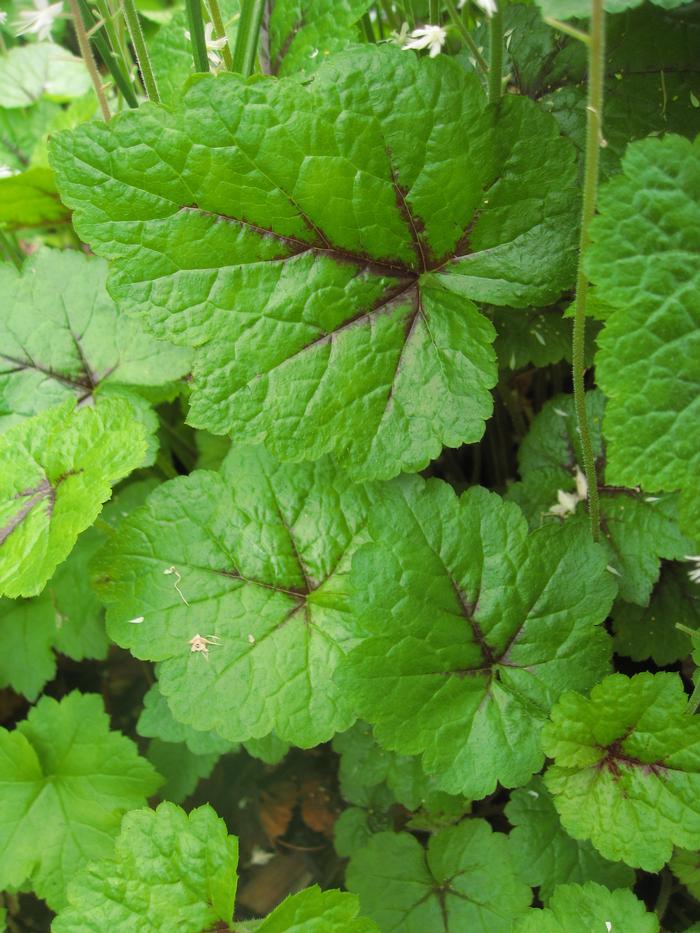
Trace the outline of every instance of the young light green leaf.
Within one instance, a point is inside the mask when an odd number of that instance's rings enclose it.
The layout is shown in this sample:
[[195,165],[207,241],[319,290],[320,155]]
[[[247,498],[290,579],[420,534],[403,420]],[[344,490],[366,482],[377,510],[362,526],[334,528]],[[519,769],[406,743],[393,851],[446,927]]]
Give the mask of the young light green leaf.
[[634,871],[624,864],[611,862],[599,855],[590,842],[573,839],[564,831],[551,797],[544,785],[541,777],[537,776],[525,787],[513,792],[505,809],[505,815],[513,826],[508,838],[512,861],[520,878],[529,885],[539,887],[539,895],[544,904],[548,904],[557,885],[595,881],[611,889],[631,886],[635,879]]
[[70,220],[70,212],[61,202],[56,191],[53,173],[49,168],[33,167],[23,171],[17,172],[6,177],[0,177],[0,222],[9,229],[64,223]]
[[610,890],[592,881],[582,885],[570,884],[561,885],[556,889],[547,910],[531,909],[526,916],[518,921],[514,927],[515,933],[607,933],[659,933],[659,921],[655,914],[647,912],[644,904],[629,890]]
[[651,658],[658,666],[666,666],[689,656],[692,647],[690,636],[677,628],[677,623],[694,630],[700,629],[700,589],[688,579],[689,564],[670,563],[662,566],[660,578],[654,589],[648,606],[644,607],[628,604],[621,601],[615,604],[612,613],[616,651],[637,661]]
[[[653,585],[659,578],[661,559],[678,560],[688,553],[692,545],[679,529],[677,496],[647,496],[640,490],[611,487],[601,484],[599,488],[602,532],[601,540],[622,599],[642,605],[648,604]],[[535,419],[518,452],[519,468],[523,481],[510,487],[506,496],[518,503],[526,514],[532,527],[538,527],[544,523],[564,521],[585,525],[588,521],[584,495],[579,486],[583,482],[582,457],[573,397],[558,395],[545,404]],[[599,391],[587,393],[586,404],[592,437],[592,445],[599,471],[603,471],[603,441],[601,430],[605,400]]]
[[12,427],[0,436],[0,594],[12,597],[34,595],[40,592],[58,564],[68,556],[79,534],[95,520],[114,483],[142,464],[146,449],[146,436],[142,425],[132,416],[133,407],[123,399],[105,398],[95,407],[85,407],[76,411],[74,402],[68,401]]
[[607,677],[591,691],[590,698],[567,692],[552,711],[551,721],[542,732],[542,743],[545,753],[556,760],[545,775],[545,783],[552,794],[563,825],[574,838],[589,839],[604,857],[655,872],[669,859],[674,845],[685,848],[700,848],[700,815],[696,806],[700,788],[700,722],[686,715],[687,699],[679,676],[667,673],[641,673],[631,678],[618,674]]
[[138,756],[134,742],[111,730],[99,696],[73,693],[58,702],[45,696],[13,731],[0,730],[0,787],[3,803],[3,819],[0,828],[0,887],[16,887],[26,883],[55,910],[65,904],[65,886],[79,868],[91,860],[109,855],[124,812],[143,804],[162,782],[150,764]]
[[59,45],[52,42],[41,42],[13,47],[0,57],[0,100],[4,108],[28,107],[44,97],[57,101],[67,101],[83,96],[91,87],[90,79],[82,59],[75,57]]
[[306,87],[293,80],[242,80],[231,73],[190,83],[176,112],[149,107],[56,136],[52,151],[63,201],[75,210],[76,227],[97,252],[115,261],[110,289],[125,310],[140,314],[151,333],[197,348],[189,423],[216,433],[233,433],[241,443],[263,443],[283,460],[314,459],[329,451],[358,478],[384,478],[424,467],[443,447],[479,440],[492,405],[490,391],[496,380],[492,325],[472,304],[477,299],[518,307],[551,303],[572,281],[578,194],[572,148],[559,136],[555,122],[528,100],[507,95],[499,109],[488,107],[478,80],[447,59],[426,60],[387,45],[341,53],[323,66]]
[[374,724],[376,739],[385,747],[407,754],[421,754],[425,771],[436,774],[440,788],[475,799],[488,795],[499,781],[509,788],[524,784],[544,762],[538,736],[553,703],[565,689],[587,689],[609,670],[611,642],[599,623],[605,619],[615,594],[603,550],[591,542],[587,529],[547,526],[529,535],[521,510],[479,487],[469,489],[459,500],[447,484],[408,477],[385,488],[369,519],[373,542],[357,552],[352,569],[355,614],[368,635],[344,660],[336,678],[363,718]]
[[261,53],[268,66],[267,72],[277,75],[308,75],[317,70],[331,54],[337,53],[361,38],[358,21],[371,5],[370,0],[277,0],[272,6],[267,30],[263,35]]
[[197,933],[215,927],[220,920],[227,926],[232,923],[237,880],[238,841],[227,833],[226,825],[209,806],[200,807],[187,814],[173,803],[163,802],[154,810],[135,810],[125,815],[112,857],[94,862],[79,873],[68,887],[68,905],[53,922],[52,933],[132,933],[136,930],[152,933],[177,930],[181,933]]
[[359,894],[362,912],[375,919],[384,933],[444,933],[510,933],[513,921],[527,910],[532,896],[530,888],[518,879],[511,863],[505,835],[493,832],[485,820],[473,819],[438,832],[430,838],[426,852],[414,836],[404,833],[379,833],[372,838],[366,848],[357,851],[352,857],[347,871],[346,882],[349,889]]
[[21,275],[11,266],[0,267],[0,290],[4,297],[0,320],[0,417],[0,429],[71,397],[83,401],[100,395],[106,387],[139,388],[161,387],[184,376],[190,368],[190,352],[145,335],[139,323],[120,314],[104,287],[108,269],[103,261],[77,252],[43,250],[26,260]]
[[255,928],[255,933],[379,933],[379,927],[370,919],[358,916],[359,908],[358,897],[335,889],[322,891],[315,885],[287,898]]
[[108,604],[108,631],[113,639],[139,657],[159,662],[159,687],[176,720],[202,731],[215,731],[230,742],[260,738],[273,731],[281,738],[307,748],[325,740],[354,722],[353,701],[333,683],[333,673],[340,658],[357,639],[356,625],[347,605],[347,577],[353,552],[364,540],[371,490],[349,484],[326,460],[313,465],[280,465],[261,449],[233,450],[219,473],[200,471],[164,484],[151,495],[146,506],[127,520],[100,557],[96,571],[102,596]]
[[697,500],[697,484],[689,468],[697,450],[696,439],[700,430],[700,306],[696,300],[700,282],[700,137],[693,143],[671,134],[662,139],[648,139],[630,145],[623,161],[623,172],[600,191],[599,215],[591,226],[592,245],[587,259],[591,279],[605,290],[607,299],[618,308],[600,332],[596,371],[597,380],[609,400],[605,420],[607,447],[606,481],[629,486],[640,484],[649,492],[689,488]]

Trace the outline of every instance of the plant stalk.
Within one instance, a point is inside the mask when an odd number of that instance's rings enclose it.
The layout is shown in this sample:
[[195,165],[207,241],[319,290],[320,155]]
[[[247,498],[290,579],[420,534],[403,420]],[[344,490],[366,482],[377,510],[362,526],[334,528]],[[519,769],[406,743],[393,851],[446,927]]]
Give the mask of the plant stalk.
[[440,25],[440,0],[430,0],[429,5],[429,22],[434,25]]
[[122,6],[127,27],[136,56],[148,99],[159,104],[160,98],[156,81],[134,0],[122,0]]
[[492,14],[490,22],[490,55],[488,91],[489,103],[497,103],[500,99],[502,94],[503,76],[503,47],[504,43],[503,26],[503,18],[500,3],[496,0],[496,11]]
[[[218,0],[208,0],[208,5],[214,29],[214,38],[223,38],[227,36],[220,7]],[[228,42],[221,48],[221,54],[224,64],[226,70],[233,71],[233,56]]]
[[233,57],[233,70],[239,72],[245,77],[251,76],[256,57],[260,29],[265,5],[264,0],[242,0],[239,25],[236,44]]
[[206,73],[210,71],[209,62],[207,54],[201,5],[201,0],[185,0],[195,68],[196,72]]
[[86,1],[87,0],[77,0],[82,19],[94,46],[101,60],[111,73],[117,87],[126,101],[129,107],[134,108],[138,107],[138,102],[130,78],[121,66],[118,54],[113,51],[108,40],[103,33],[103,25],[99,25]]
[[600,537],[600,514],[596,472],[585,402],[585,371],[584,356],[588,283],[584,265],[584,258],[589,242],[589,230],[596,206],[599,171],[599,157],[602,138],[602,122],[605,52],[605,17],[602,0],[593,0],[590,25],[590,42],[588,46],[588,95],[583,196],[576,289],[572,355],[574,400],[581,442],[584,469],[588,487],[588,504],[591,529],[594,540]]
[[463,41],[472,54],[480,71],[485,75],[489,72],[488,64],[485,59],[459,13],[453,0],[444,0],[446,6],[449,14]]
[[78,0],[69,0],[73,23],[81,54],[93,84],[94,89],[99,102],[104,121],[109,122],[111,115],[102,84],[100,75],[98,71],[84,24],[78,6]]

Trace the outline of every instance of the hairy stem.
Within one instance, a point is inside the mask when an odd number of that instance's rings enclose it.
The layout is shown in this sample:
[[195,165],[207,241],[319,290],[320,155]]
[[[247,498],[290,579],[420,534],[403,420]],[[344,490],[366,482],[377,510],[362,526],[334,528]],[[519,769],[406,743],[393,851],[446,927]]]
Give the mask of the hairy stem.
[[201,0],[186,0],[186,6],[190,37],[191,39],[195,71],[205,73],[210,71],[209,62],[207,54],[201,5]]
[[241,13],[236,44],[233,57],[233,69],[246,77],[251,76],[255,61],[261,24],[265,5],[264,0],[243,0],[241,7]]
[[605,18],[602,0],[592,0],[592,7],[588,53],[588,95],[583,196],[576,289],[572,358],[574,399],[583,456],[583,465],[588,487],[588,501],[591,529],[594,540],[598,540],[600,533],[600,515],[596,473],[590,431],[585,404],[584,355],[588,282],[584,267],[584,256],[589,243],[589,230],[596,206],[599,171],[599,156],[602,137],[602,119],[604,74]]
[[152,101],[156,103],[161,102],[156,81],[134,0],[122,0],[122,6],[127,27],[139,66],[147,96]]
[[488,73],[488,64],[485,59],[459,13],[453,0],[444,0],[446,6],[451,19],[460,34],[461,39],[470,51],[473,56],[480,71],[485,75]]
[[503,48],[504,41],[503,30],[503,18],[500,4],[496,1],[496,10],[492,15],[490,22],[490,56],[488,94],[490,103],[497,103],[500,99],[502,94]]
[[[208,5],[214,29],[214,34],[215,38],[223,38],[227,36],[220,7],[218,0],[208,0]],[[221,54],[224,64],[226,70],[233,71],[233,57],[228,42],[221,48]]]
[[100,58],[111,74],[117,87],[130,108],[138,108],[138,101],[129,76],[121,60],[121,55],[111,47],[110,43],[103,33],[103,29],[109,33],[106,29],[107,23],[98,23],[93,14],[86,0],[77,0],[81,16],[89,35]]
[[80,51],[91,79],[97,97],[99,102],[103,118],[107,123],[110,119],[111,115],[102,84],[101,78],[95,62],[91,47],[78,5],[78,0],[69,0],[71,13]]

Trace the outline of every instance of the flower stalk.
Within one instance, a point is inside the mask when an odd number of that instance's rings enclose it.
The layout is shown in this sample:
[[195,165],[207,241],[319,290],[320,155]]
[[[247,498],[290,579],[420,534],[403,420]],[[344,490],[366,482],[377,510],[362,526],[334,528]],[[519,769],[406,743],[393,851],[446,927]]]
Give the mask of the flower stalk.
[[589,230],[596,206],[599,172],[599,157],[602,140],[602,122],[604,77],[605,17],[602,0],[592,0],[592,5],[588,51],[588,92],[583,199],[580,233],[572,348],[574,401],[581,441],[583,464],[588,486],[588,505],[591,530],[594,540],[600,537],[600,513],[595,463],[585,402],[585,363],[584,358],[587,298],[589,285],[584,266],[584,258],[590,239]]
[[206,47],[204,26],[201,5],[201,0],[186,0],[186,6],[190,37],[192,44],[193,55],[195,71],[205,73],[210,71],[208,54]]
[[[208,0],[208,6],[213,27],[214,38],[219,40],[227,38],[225,27],[220,7],[218,0]],[[225,44],[221,45],[221,56],[226,70],[233,71],[233,57],[227,40]]]
[[107,123],[111,118],[111,113],[106,98],[100,75],[95,61],[87,34],[78,5],[78,0],[69,0],[74,27],[80,51],[91,79],[100,107],[103,118]]
[[444,0],[446,6],[450,17],[454,25],[457,29],[462,40],[469,50],[473,57],[479,70],[485,75],[488,73],[488,64],[485,59],[468,29],[453,0]]
[[503,68],[503,47],[504,43],[503,26],[503,17],[499,2],[494,2],[495,9],[490,18],[490,61],[488,74],[489,78],[488,85],[488,95],[490,103],[496,103],[501,99],[503,80],[502,76]]
[[241,14],[233,60],[233,69],[246,77],[252,74],[256,57],[259,36],[265,4],[264,0],[243,0],[241,7]]

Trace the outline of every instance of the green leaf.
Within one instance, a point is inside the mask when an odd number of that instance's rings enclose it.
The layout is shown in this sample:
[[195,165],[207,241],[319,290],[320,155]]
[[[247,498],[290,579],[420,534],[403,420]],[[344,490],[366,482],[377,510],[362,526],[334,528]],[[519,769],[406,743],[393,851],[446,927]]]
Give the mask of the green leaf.
[[374,834],[394,828],[391,811],[396,801],[393,794],[383,783],[370,788],[361,788],[356,796],[357,806],[352,806],[344,810],[334,825],[334,846],[338,855],[344,858],[352,856],[354,852],[366,846]]
[[590,698],[567,692],[552,711],[551,721],[542,732],[542,743],[545,753],[556,760],[544,777],[566,830],[575,838],[589,839],[604,857],[655,872],[671,857],[673,844],[685,848],[700,848],[700,815],[695,804],[700,790],[700,723],[686,714],[687,700],[680,677],[667,673],[642,673],[630,678],[617,674],[607,677],[591,691]]
[[0,267],[0,290],[4,297],[0,321],[0,417],[0,429],[69,398],[84,401],[116,387],[134,389],[161,387],[184,376],[189,371],[190,355],[187,350],[170,346],[145,334],[137,322],[120,314],[105,288],[107,265],[101,260],[87,257],[78,252],[43,250],[25,261],[21,275],[11,266]]
[[335,54],[361,39],[358,21],[371,5],[370,0],[277,0],[272,6],[269,22],[269,35],[263,39],[262,53],[269,61],[269,73],[282,76],[296,73],[305,76],[317,70],[330,54]]
[[352,574],[356,616],[369,636],[347,656],[336,678],[360,715],[374,725],[376,739],[387,748],[406,754],[421,754],[424,770],[437,774],[440,788],[476,799],[493,792],[497,781],[508,787],[522,785],[544,763],[538,735],[553,703],[566,688],[587,689],[610,669],[610,639],[598,624],[605,619],[616,589],[605,570],[605,555],[583,528],[547,526],[530,535],[519,508],[476,486],[458,498],[447,484],[407,477],[383,489],[380,502],[371,512],[369,527],[373,542],[356,553]]
[[43,595],[32,600],[0,600],[0,638],[3,648],[0,658],[0,687],[9,686],[18,693],[22,693],[31,701],[35,700],[46,682],[54,676],[56,668],[53,650],[56,634],[56,612],[50,598]]
[[255,933],[379,933],[379,928],[372,920],[357,916],[359,909],[358,899],[353,895],[336,890],[321,890],[315,885],[287,898],[255,928]]
[[555,122],[526,99],[507,96],[498,110],[488,107],[478,80],[444,57],[429,61],[387,45],[342,53],[325,64],[306,87],[293,80],[242,80],[230,73],[190,83],[176,111],[150,107],[56,136],[51,153],[64,202],[74,209],[77,229],[96,251],[114,261],[110,290],[126,311],[140,314],[151,333],[197,348],[189,423],[216,433],[232,433],[240,443],[261,443],[282,460],[314,459],[329,451],[358,478],[384,478],[424,467],[442,448],[479,440],[492,406],[490,389],[496,381],[492,326],[473,304],[476,299],[520,307],[552,303],[572,282],[577,218],[576,172],[571,146],[559,136]]
[[[591,0],[536,0],[543,16],[561,19],[578,18],[586,18],[590,16],[591,8]],[[606,0],[603,7],[607,13],[618,13],[639,6],[644,0]],[[674,9],[690,1],[688,0],[650,0],[656,5],[665,9]]]
[[557,886],[566,883],[580,883],[595,881],[611,889],[631,886],[635,880],[634,870],[621,863],[614,863],[602,858],[589,842],[573,839],[563,829],[552,799],[545,787],[541,777],[537,776],[525,787],[513,792],[505,809],[505,815],[513,826],[508,838],[512,861],[521,880],[532,886],[539,886],[539,898],[547,905]]
[[668,866],[681,883],[685,885],[688,890],[696,900],[700,900],[700,853],[683,849],[675,849]]
[[510,933],[513,921],[527,909],[531,901],[531,889],[518,880],[511,863],[506,837],[493,831],[485,820],[474,819],[438,832],[430,838],[427,851],[409,834],[379,833],[372,838],[366,848],[358,851],[352,857],[347,871],[346,882],[349,889],[359,894],[362,911],[377,921],[383,933],[443,933]]
[[371,728],[365,723],[359,722],[348,731],[336,736],[333,741],[333,748],[341,757],[338,777],[343,798],[354,803],[365,803],[367,798],[367,788],[385,784],[397,802],[407,809],[414,811],[422,807],[428,810],[456,807],[460,815],[468,809],[468,804],[460,797],[451,797],[438,788],[439,780],[423,771],[419,758],[398,755],[379,746],[373,737]]
[[606,480],[611,483],[633,486],[640,483],[648,492],[669,491],[689,486],[697,500],[697,486],[689,469],[697,450],[696,438],[700,429],[700,307],[695,297],[700,286],[700,138],[694,143],[672,135],[631,144],[623,161],[623,173],[601,190],[598,216],[592,225],[588,265],[590,276],[617,308],[600,333],[596,377],[609,400],[605,420],[607,447]]
[[[639,490],[611,487],[601,484],[599,488],[602,532],[601,542],[606,550],[609,568],[615,577],[622,599],[642,605],[648,604],[653,585],[659,578],[661,559],[681,559],[692,546],[678,528],[678,498],[674,495],[662,497],[646,496]],[[547,522],[567,521],[585,526],[589,522],[584,501],[571,502],[572,515],[557,517],[550,512],[567,499],[560,496],[576,494],[577,474],[582,476],[582,458],[573,396],[554,396],[536,417],[518,452],[519,470],[524,482],[510,486],[507,497],[518,503],[528,517],[531,526],[536,528]],[[586,400],[593,450],[599,473],[603,471],[603,444],[601,424],[605,402],[601,392],[587,393]]]
[[68,888],[68,907],[61,911],[52,926],[53,933],[132,933],[136,930],[151,931],[177,930],[181,933],[197,933],[216,926],[220,920],[227,925],[232,923],[237,880],[238,844],[236,838],[227,834],[226,825],[209,806],[200,807],[187,814],[173,803],[163,802],[154,810],[135,810],[124,817],[120,834],[115,844],[114,857],[95,862],[78,874]]
[[111,491],[111,486],[143,463],[146,446],[145,431],[133,417],[131,406],[120,399],[105,399],[97,406],[76,410],[73,402],[66,402],[12,427],[0,436],[0,593],[9,597],[37,595],[55,569],[69,554],[79,534],[93,522]]
[[198,756],[217,755],[238,750],[238,745],[231,743],[212,732],[202,732],[175,720],[166,700],[160,692],[158,683],[154,683],[144,697],[144,706],[137,723],[137,732],[142,736],[161,740],[165,743],[185,744],[191,754]]
[[0,107],[0,164],[11,169],[22,171],[28,167],[33,159],[35,148],[57,114],[62,112],[58,104],[46,100],[42,100],[31,106],[21,109]]
[[34,892],[56,910],[65,903],[65,886],[79,868],[91,860],[109,855],[124,812],[143,804],[162,782],[149,763],[138,756],[134,742],[111,730],[100,697],[73,692],[59,702],[44,696],[12,733],[0,728],[0,789],[3,801],[3,819],[0,828],[0,887],[16,887],[29,881]]
[[555,892],[548,908],[544,910],[533,909],[513,927],[516,933],[604,933],[608,931],[615,933],[659,933],[659,921],[655,914],[647,912],[644,904],[636,898],[630,890],[612,891],[592,881],[583,885],[567,884],[559,886]]
[[67,101],[84,95],[91,87],[91,82],[83,61],[75,57],[59,45],[52,42],[45,42],[16,46],[0,57],[0,99],[4,108],[27,107],[44,97],[57,101]]
[[185,743],[164,742],[154,738],[149,744],[146,756],[158,772],[165,778],[165,782],[158,792],[158,797],[179,804],[194,792],[200,780],[210,776],[219,758],[219,754],[193,754]]
[[353,702],[333,683],[333,673],[340,658],[357,639],[356,625],[347,605],[347,577],[353,552],[364,539],[371,491],[349,484],[326,460],[313,465],[280,465],[260,449],[239,449],[230,453],[220,473],[200,471],[164,484],[151,495],[146,506],[128,519],[100,558],[96,573],[102,596],[108,605],[108,632],[114,640],[140,658],[159,661],[159,688],[176,720],[201,731],[213,731],[233,742],[262,737],[274,730],[279,738],[307,748],[325,740],[354,722]]
[[[564,317],[559,308],[518,310],[497,308],[493,310],[492,319],[497,332],[495,347],[499,362],[501,368],[519,369],[531,364],[541,368],[571,357],[572,327],[571,321]],[[589,327],[588,338],[592,342],[593,327]],[[586,354],[592,358],[591,350]]]
[[70,221],[70,212],[61,202],[56,191],[53,172],[49,169],[36,167],[0,179],[0,222],[11,229],[64,223]]
[[700,589],[688,579],[688,565],[676,564],[666,564],[662,566],[660,578],[653,592],[648,606],[643,607],[617,602],[612,612],[616,651],[637,661],[651,658],[658,666],[665,666],[689,656],[692,647],[690,637],[675,626],[680,623],[693,630],[700,629]]

